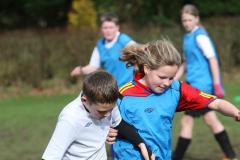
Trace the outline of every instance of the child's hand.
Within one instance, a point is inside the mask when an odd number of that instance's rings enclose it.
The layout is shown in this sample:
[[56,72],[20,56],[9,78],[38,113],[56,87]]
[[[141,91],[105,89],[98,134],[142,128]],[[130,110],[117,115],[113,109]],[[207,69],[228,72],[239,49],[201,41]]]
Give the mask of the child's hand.
[[118,134],[118,130],[111,128],[110,129],[107,136],[106,143],[109,144],[114,144],[117,136]]
[[151,160],[155,160],[155,155],[153,153],[151,156]]
[[219,98],[223,98],[224,96],[224,91],[221,85],[222,84],[215,84],[214,87],[214,95],[215,95]]
[[82,69],[81,66],[78,66],[76,67],[72,70],[70,74],[72,77],[77,76],[78,76],[82,73]]
[[147,149],[146,145],[144,143],[140,143],[138,146],[140,149],[142,155],[144,159],[145,160],[155,160],[155,156],[151,153],[151,151]]
[[235,117],[236,121],[240,121],[240,110],[236,116],[235,114]]

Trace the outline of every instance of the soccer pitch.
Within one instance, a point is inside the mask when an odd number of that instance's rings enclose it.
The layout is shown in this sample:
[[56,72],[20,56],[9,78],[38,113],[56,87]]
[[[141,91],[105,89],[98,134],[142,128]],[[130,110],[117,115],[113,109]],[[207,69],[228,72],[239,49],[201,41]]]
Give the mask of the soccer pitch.
[[[40,159],[43,152],[48,142],[56,123],[57,117],[63,107],[74,98],[78,94],[65,94],[67,95],[45,96],[33,96],[4,99],[0,100],[0,135],[1,139],[0,144],[0,159],[7,160],[16,160],[20,159],[29,160],[33,160]],[[202,120],[198,119],[195,124],[193,140],[186,154],[186,160],[214,160],[221,159],[223,155],[212,134]],[[225,117],[218,113],[219,117],[229,134],[233,146],[239,157],[240,157],[240,138],[238,137],[240,132],[239,127],[239,123],[234,121],[232,118]],[[238,97],[240,93],[240,89],[239,84],[229,84],[225,86],[227,96],[226,99],[232,102],[236,105],[240,106],[240,101],[235,97]],[[182,113],[177,113],[174,120],[173,133],[173,146],[174,148],[180,127],[179,121]]]

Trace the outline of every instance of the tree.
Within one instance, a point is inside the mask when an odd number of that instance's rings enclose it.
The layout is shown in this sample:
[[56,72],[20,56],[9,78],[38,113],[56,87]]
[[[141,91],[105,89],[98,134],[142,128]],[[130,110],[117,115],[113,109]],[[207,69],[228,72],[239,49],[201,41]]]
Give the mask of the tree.
[[11,0],[4,1],[0,1],[0,24],[1,28],[13,28],[38,27],[52,27],[65,25],[67,21],[67,15],[71,1],[72,0],[50,0],[52,1],[46,0],[17,0],[19,1]]
[[96,12],[92,3],[90,0],[73,0],[72,5],[72,7],[68,16],[69,25],[74,27],[78,27],[82,28],[85,27],[93,29],[96,29]]

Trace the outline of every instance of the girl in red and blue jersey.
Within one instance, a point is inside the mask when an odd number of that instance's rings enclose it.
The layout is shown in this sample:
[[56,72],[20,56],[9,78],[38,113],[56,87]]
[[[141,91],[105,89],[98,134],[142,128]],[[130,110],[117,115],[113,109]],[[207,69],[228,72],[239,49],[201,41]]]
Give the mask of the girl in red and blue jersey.
[[[224,92],[221,82],[217,54],[214,45],[205,29],[199,25],[199,14],[197,8],[193,5],[188,4],[183,7],[181,14],[181,19],[183,27],[186,32],[183,38],[183,50],[185,61],[181,68],[177,74],[176,79],[180,78],[184,71],[186,71],[186,81],[192,86],[204,92],[209,94],[213,94],[220,98],[223,98]],[[234,159],[236,156],[224,127],[217,117],[214,111],[208,108],[196,111],[186,111],[181,120],[181,129],[176,148],[173,157],[174,160],[180,160],[183,158],[186,151],[191,141],[192,137],[192,132],[194,124],[194,118],[202,116],[204,121],[211,129],[226,158],[230,159]]]
[[[240,111],[235,106],[228,102],[194,88],[187,84],[174,79],[175,76],[182,61],[178,52],[172,44],[167,39],[154,42],[143,45],[131,45],[124,48],[121,59],[134,67],[135,73],[134,79],[120,88],[121,97],[118,102],[119,109],[122,117],[125,121],[134,126],[149,148],[152,152],[151,159],[162,160],[171,160],[172,129],[172,123],[175,112],[189,110],[195,110],[209,108],[220,111],[226,115],[236,118],[236,120],[240,120]],[[113,146],[114,154],[114,160],[138,160],[142,159],[140,152],[130,143],[123,139],[118,138]]]
[[118,59],[122,56],[121,55],[120,51],[127,45],[135,43],[132,39],[132,38],[127,35],[123,33],[119,32],[119,22],[118,18],[115,14],[109,13],[102,15],[100,19],[101,25],[101,32],[103,36],[103,38],[101,38],[97,41],[96,46],[93,51],[90,61],[88,65],[82,67],[78,66],[73,69],[71,73],[71,76],[78,76],[82,74],[88,74],[96,70],[101,67],[103,69],[113,75],[116,80],[117,80],[118,86],[119,87],[133,79],[133,68],[131,67],[126,68],[126,62],[121,61]]

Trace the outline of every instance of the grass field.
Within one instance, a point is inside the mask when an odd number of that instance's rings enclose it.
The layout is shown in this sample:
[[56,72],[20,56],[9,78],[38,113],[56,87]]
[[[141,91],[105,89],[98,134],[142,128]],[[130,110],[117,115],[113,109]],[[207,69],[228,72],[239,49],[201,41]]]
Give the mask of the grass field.
[[[74,98],[78,94],[60,94],[62,95],[50,96],[31,96],[15,98],[9,98],[0,100],[0,160],[35,160],[40,159],[55,126],[57,117],[60,111],[68,102]],[[186,155],[186,160],[215,160],[220,159],[223,155],[215,141],[213,136],[207,127],[202,122],[200,118],[196,123],[194,135],[194,139]],[[220,120],[221,119],[229,133],[234,147],[240,158],[240,152],[239,123],[235,122],[230,118],[219,115]],[[226,86],[227,97],[226,98],[240,107],[240,102],[237,97],[240,92],[240,84],[233,83]],[[179,119],[182,113],[177,113],[174,121],[173,134],[173,147],[175,145],[179,130]]]

